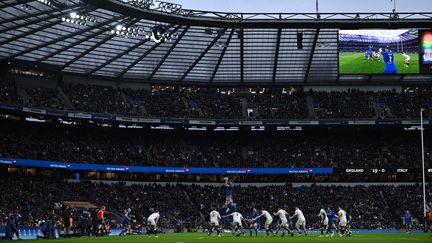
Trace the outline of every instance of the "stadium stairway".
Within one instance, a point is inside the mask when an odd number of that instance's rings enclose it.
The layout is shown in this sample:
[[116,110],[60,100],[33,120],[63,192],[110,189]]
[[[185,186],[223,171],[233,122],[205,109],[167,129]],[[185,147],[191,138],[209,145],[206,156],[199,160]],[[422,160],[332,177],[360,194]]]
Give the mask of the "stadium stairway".
[[138,107],[138,113],[139,115],[143,115],[143,116],[147,115],[147,111],[144,105],[140,102],[139,106]]
[[387,215],[392,215],[392,211],[391,213],[390,208],[385,196],[384,195],[383,191],[380,191],[380,194],[383,202],[385,202],[385,208],[384,208],[386,212]]
[[242,98],[241,101],[242,116],[243,118],[247,118],[248,116],[248,102],[246,98]]
[[378,118],[383,116],[383,111],[379,105],[377,104],[378,103],[372,100],[371,103],[372,103],[372,107],[374,111],[375,115],[375,117],[379,117]]
[[142,116],[146,116],[147,114],[147,110],[145,106],[144,101],[141,99],[136,99],[138,100],[137,103],[137,111],[138,115]]
[[73,107],[72,103],[69,98],[63,91],[60,86],[57,86],[58,95],[63,101],[67,109],[73,109]]
[[190,204],[195,206],[198,213],[199,213],[200,217],[204,223],[205,222],[206,222],[205,214],[204,216],[203,213],[201,211],[200,207],[193,202],[186,191],[184,190],[182,190],[183,193],[187,199]]
[[[127,104],[128,104],[129,107],[133,107],[133,103],[132,102],[124,93],[120,91],[120,97],[123,102]],[[134,114],[135,112],[137,113],[138,111],[134,109]]]
[[183,104],[185,110],[186,109],[190,115],[191,112],[192,114],[192,109],[190,104],[188,100],[189,99],[187,99],[184,97],[182,97],[181,100]]
[[314,100],[312,96],[308,95],[306,98],[307,107],[308,111],[308,117],[313,118],[317,117],[316,116],[315,110],[314,107]]

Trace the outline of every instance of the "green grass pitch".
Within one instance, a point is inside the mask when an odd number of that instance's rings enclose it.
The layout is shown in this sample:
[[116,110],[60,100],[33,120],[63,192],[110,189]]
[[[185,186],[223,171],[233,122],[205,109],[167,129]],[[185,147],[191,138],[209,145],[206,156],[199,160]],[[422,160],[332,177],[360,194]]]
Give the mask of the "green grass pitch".
[[[395,233],[381,233],[377,234],[371,233],[361,233],[355,234],[351,237],[346,237],[342,238],[336,235],[332,238],[320,238],[317,233],[311,234],[306,237],[285,237],[281,238],[281,236],[265,238],[263,233],[257,237],[234,237],[226,233],[224,237],[209,237],[204,233],[181,233],[179,234],[162,234],[157,238],[145,236],[129,236],[119,237],[115,236],[107,237],[56,239],[55,242],[60,243],[124,243],[139,243],[143,242],[166,243],[205,243],[209,242],[236,243],[254,243],[269,242],[273,243],[286,242],[311,243],[320,242],[333,242],[376,243],[392,243],[415,242],[419,243],[424,242],[432,242],[432,238],[430,234],[419,233],[415,234]],[[35,240],[30,241],[25,241],[26,243],[35,242],[42,242]]]
[[[383,74],[384,70],[384,64],[382,58],[380,62],[374,60],[370,62],[364,59],[364,53],[339,53],[339,74]],[[401,53],[395,53],[395,63],[397,70],[397,74],[419,74],[419,58],[418,54],[408,54],[411,58],[409,67],[405,67],[403,58]]]

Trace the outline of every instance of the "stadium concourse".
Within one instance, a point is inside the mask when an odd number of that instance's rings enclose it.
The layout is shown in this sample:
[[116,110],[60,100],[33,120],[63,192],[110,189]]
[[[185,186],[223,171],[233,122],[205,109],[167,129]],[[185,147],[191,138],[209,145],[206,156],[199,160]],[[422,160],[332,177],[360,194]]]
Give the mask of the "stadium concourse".
[[[332,0],[333,10],[320,13],[318,0],[314,2],[313,13],[280,13],[280,4],[274,13],[195,10],[174,2],[147,0],[6,0],[0,3],[0,239],[7,241],[25,239],[29,242],[55,239],[59,242],[167,242],[171,243],[292,241],[303,242],[430,242],[432,230],[432,20],[431,4],[409,3],[423,11],[400,11],[395,7],[389,11],[372,12],[368,11],[341,12],[342,0]],[[250,6],[256,6],[256,0],[248,0]],[[380,1],[376,1],[373,8],[380,9]]]

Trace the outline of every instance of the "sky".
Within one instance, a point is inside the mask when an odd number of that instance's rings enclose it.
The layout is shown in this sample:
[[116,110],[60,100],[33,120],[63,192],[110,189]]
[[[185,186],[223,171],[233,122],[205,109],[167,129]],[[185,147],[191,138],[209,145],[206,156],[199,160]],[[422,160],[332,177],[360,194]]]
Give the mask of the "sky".
[[[183,8],[190,9],[230,12],[254,12],[261,13],[266,12],[271,13],[275,13],[279,12],[284,13],[296,13],[315,12],[315,0],[162,0],[164,1],[182,4]],[[319,0],[319,9],[321,13],[328,12],[391,12],[393,8],[393,2],[390,0]],[[392,0],[396,2],[396,10],[399,12],[432,12],[432,0]]]

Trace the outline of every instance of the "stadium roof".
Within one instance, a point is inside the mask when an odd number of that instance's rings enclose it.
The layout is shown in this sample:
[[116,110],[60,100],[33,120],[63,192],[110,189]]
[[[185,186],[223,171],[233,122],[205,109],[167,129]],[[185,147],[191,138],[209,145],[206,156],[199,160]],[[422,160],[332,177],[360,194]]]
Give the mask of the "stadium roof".
[[[173,4],[154,6],[144,5],[151,0],[109,0],[105,1],[85,0],[59,1],[55,0],[8,0],[0,2],[0,60],[5,61],[17,59],[43,64],[55,65],[65,72],[111,77],[121,80],[128,79],[145,82],[163,82],[215,84],[237,83],[252,84],[292,84],[338,82],[374,81],[372,76],[338,76],[337,40],[339,28],[405,28],[430,26],[432,22],[432,13],[362,13],[346,14],[322,13],[318,15],[314,13],[299,14],[281,13],[228,13],[187,10]],[[146,37],[158,25],[172,35],[172,39],[166,42],[156,43]],[[387,79],[395,81],[425,80],[430,81],[430,77],[420,76],[402,76],[398,77],[377,78],[382,81]],[[302,33],[302,48],[298,48],[297,41],[298,33]]]

